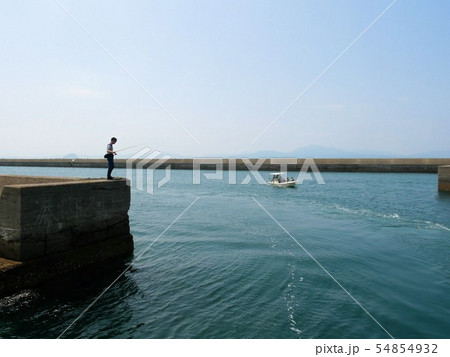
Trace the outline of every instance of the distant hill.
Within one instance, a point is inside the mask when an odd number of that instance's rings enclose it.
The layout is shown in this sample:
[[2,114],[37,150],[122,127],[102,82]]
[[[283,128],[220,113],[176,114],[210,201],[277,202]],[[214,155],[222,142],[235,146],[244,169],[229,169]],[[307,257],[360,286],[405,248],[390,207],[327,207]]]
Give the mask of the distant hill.
[[[194,157],[205,158],[211,157],[218,158],[283,158],[336,158],[450,158],[450,150],[420,152],[412,155],[402,155],[390,152],[369,150],[365,151],[347,151],[334,148],[315,145],[309,145],[311,146],[301,147],[291,151],[287,152],[272,150],[267,150],[248,153],[234,153],[203,155],[199,155]],[[103,158],[103,154],[93,155],[70,153],[61,157],[50,156],[26,157],[22,158],[50,159],[54,158],[73,159],[98,159]],[[126,159],[139,151],[143,147],[139,147],[118,153],[117,159]],[[160,155],[169,155],[173,158],[189,158],[193,156],[182,155],[172,152],[164,152]],[[16,157],[2,157],[5,158],[18,158]]]
[[66,155],[62,158],[65,159],[76,159],[78,158],[77,154],[73,153],[71,153]]
[[256,158],[260,157],[273,158],[281,157],[314,158],[450,158],[450,151],[433,151],[409,155],[402,155],[390,152],[370,150],[364,151],[347,151],[334,148],[320,146],[314,145],[302,147],[289,152],[285,152],[270,150],[248,153],[237,155],[230,155],[230,157],[239,157]]
[[401,157],[403,156],[388,152],[378,151],[372,151],[356,152],[348,151],[327,147],[312,145],[311,146],[301,147],[289,152],[285,152],[270,150],[254,152],[255,153],[248,153],[237,155],[231,155],[231,157],[245,157],[249,158],[264,157],[270,158],[285,157],[292,157],[305,158],[309,157],[314,158],[386,158]]
[[422,158],[450,158],[450,150],[446,150],[448,151],[430,151],[416,154],[409,157]]

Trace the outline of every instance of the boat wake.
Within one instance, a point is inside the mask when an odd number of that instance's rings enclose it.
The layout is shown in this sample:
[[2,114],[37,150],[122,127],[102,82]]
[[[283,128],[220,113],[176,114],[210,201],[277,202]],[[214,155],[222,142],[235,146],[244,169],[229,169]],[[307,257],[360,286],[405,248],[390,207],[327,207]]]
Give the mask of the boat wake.
[[378,212],[368,209],[352,209],[338,205],[333,205],[328,208],[354,215],[363,216],[368,218],[377,219],[383,219],[397,222],[397,224],[402,225],[407,225],[421,229],[432,229],[437,230],[450,231],[450,228],[442,224],[426,220],[414,219],[409,219],[401,216],[397,213],[382,213]]
[[295,292],[297,288],[296,281],[303,281],[303,278],[296,279],[296,269],[295,264],[289,262],[290,270],[290,280],[287,286],[287,289],[284,297],[286,304],[288,314],[289,328],[293,332],[300,337],[302,332],[297,326],[297,322],[295,319],[295,311],[297,306],[298,308],[298,303],[296,297]]
[[13,295],[0,298],[0,309],[4,309],[11,308],[18,309],[21,307],[28,305],[34,301],[39,295],[37,292],[30,290],[25,290],[20,292]]

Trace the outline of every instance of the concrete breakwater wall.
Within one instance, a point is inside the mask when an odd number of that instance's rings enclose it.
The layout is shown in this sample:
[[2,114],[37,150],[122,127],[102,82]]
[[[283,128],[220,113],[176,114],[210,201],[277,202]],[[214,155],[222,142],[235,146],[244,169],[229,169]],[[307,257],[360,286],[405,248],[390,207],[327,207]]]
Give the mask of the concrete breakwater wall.
[[446,191],[450,192],[450,165],[445,165],[447,166],[440,166],[438,170],[438,189],[441,191]]
[[[418,159],[314,159],[315,164],[321,172],[399,172],[422,173],[437,173],[440,165],[450,165],[450,158],[438,159],[416,158]],[[169,159],[156,167],[158,169],[162,169],[170,165],[172,169],[186,169],[191,170],[198,167],[204,170],[216,170],[218,161],[222,163],[222,169],[227,170],[231,168],[238,170],[248,170],[249,164],[253,165],[260,164],[259,170],[272,171],[278,171],[280,168],[280,163],[284,160],[289,171],[299,171],[302,167],[305,159],[301,158],[289,159],[234,159],[230,158],[222,159],[209,158],[201,159]],[[0,159],[0,166],[56,167],[99,168],[107,168],[106,159]],[[127,164],[131,167],[136,167],[142,164],[142,160],[135,160],[131,162],[124,159],[115,159],[116,168],[126,168]],[[147,160],[144,167],[148,167],[156,163],[157,159],[152,160]]]
[[125,180],[109,180],[0,175],[0,295],[36,284],[46,279],[115,257],[120,257],[133,253],[133,241],[130,233],[128,211],[130,203],[130,189]]

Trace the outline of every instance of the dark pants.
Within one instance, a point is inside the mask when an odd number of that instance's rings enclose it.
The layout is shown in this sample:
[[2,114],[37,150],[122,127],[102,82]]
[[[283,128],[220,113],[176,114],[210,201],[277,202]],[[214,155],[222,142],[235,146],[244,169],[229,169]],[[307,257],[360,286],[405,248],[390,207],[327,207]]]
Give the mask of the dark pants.
[[112,155],[107,157],[108,163],[108,169],[107,178],[110,179],[112,178],[111,174],[114,168],[114,156]]

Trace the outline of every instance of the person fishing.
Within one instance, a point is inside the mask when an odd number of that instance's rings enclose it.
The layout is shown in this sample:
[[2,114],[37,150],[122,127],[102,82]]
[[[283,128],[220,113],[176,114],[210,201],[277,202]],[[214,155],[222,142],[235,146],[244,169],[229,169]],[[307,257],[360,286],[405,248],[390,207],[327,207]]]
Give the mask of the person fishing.
[[112,172],[114,168],[114,155],[116,155],[116,151],[114,151],[113,146],[117,142],[117,138],[113,137],[112,137],[110,142],[107,146],[107,152],[104,157],[108,160],[108,167],[107,178],[108,180],[112,180],[113,178],[111,175]]

